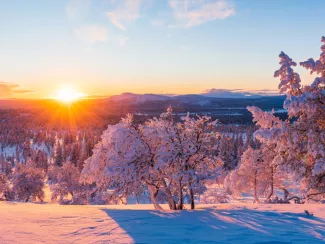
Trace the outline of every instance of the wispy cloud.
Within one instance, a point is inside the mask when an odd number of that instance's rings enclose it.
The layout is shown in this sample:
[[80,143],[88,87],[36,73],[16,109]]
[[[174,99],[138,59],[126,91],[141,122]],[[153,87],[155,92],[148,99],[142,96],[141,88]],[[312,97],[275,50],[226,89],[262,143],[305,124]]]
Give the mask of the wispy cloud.
[[218,19],[224,19],[233,15],[236,13],[234,6],[227,0],[169,0],[169,5],[172,10],[175,21],[176,22],[170,26],[173,27],[178,27],[189,28],[203,24],[207,22],[212,21]]
[[143,0],[119,0],[117,5],[115,9],[112,11],[106,13],[111,22],[117,27],[123,31],[127,30],[126,29],[126,25],[130,22],[134,21],[140,17],[141,3],[142,5]]
[[108,35],[108,31],[106,27],[101,25],[88,25],[80,27],[74,29],[74,31],[77,37],[82,40],[88,43],[92,43],[91,44],[98,42],[103,42],[107,41]]
[[36,91],[25,89],[23,89],[23,88],[16,84],[3,82],[0,81],[0,99],[15,97],[15,96],[25,94],[33,93]]

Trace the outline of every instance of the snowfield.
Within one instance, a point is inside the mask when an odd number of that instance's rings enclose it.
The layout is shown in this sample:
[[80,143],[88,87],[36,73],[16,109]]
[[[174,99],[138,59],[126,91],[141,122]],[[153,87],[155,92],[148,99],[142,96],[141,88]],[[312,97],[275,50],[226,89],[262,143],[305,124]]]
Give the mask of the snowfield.
[[[325,243],[325,205],[264,205],[240,204],[198,205],[198,210],[172,211],[159,212],[153,210],[153,205],[76,206],[68,206],[49,204],[16,203],[0,202],[0,209],[1,220],[0,225],[0,244],[11,243],[262,243],[280,243],[284,244],[295,243]],[[306,215],[303,210],[307,210],[315,216]]]

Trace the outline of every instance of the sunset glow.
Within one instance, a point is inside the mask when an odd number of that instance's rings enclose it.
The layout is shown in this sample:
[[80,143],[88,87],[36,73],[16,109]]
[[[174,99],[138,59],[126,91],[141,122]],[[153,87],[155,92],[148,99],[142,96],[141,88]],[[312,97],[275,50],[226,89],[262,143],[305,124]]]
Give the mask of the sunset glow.
[[75,101],[86,97],[87,96],[83,93],[75,91],[73,88],[69,87],[63,87],[65,88],[61,88],[57,93],[56,96],[54,96],[55,99],[64,103],[71,103]]

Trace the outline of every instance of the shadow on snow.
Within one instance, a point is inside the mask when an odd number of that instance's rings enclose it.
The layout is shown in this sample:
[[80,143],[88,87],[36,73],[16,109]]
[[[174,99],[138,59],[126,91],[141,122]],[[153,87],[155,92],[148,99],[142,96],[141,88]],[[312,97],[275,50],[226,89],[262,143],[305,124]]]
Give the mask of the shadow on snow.
[[[242,208],[227,210],[212,208],[207,209],[199,209],[194,211],[164,212],[145,210],[119,210],[101,209],[111,218],[133,239],[135,243],[237,243],[284,244],[295,243],[324,243],[325,239],[325,221],[316,217],[308,216],[304,214],[282,213],[267,211],[259,211]],[[106,234],[113,234],[114,230],[107,227]]]

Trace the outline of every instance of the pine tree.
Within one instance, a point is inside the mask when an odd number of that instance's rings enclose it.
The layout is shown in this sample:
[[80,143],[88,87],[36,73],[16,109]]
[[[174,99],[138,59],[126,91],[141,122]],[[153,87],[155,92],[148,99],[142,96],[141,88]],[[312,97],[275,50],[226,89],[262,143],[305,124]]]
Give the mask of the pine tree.
[[64,160],[63,155],[63,149],[61,145],[60,144],[59,142],[56,147],[55,160],[55,165],[58,166],[62,166]]

